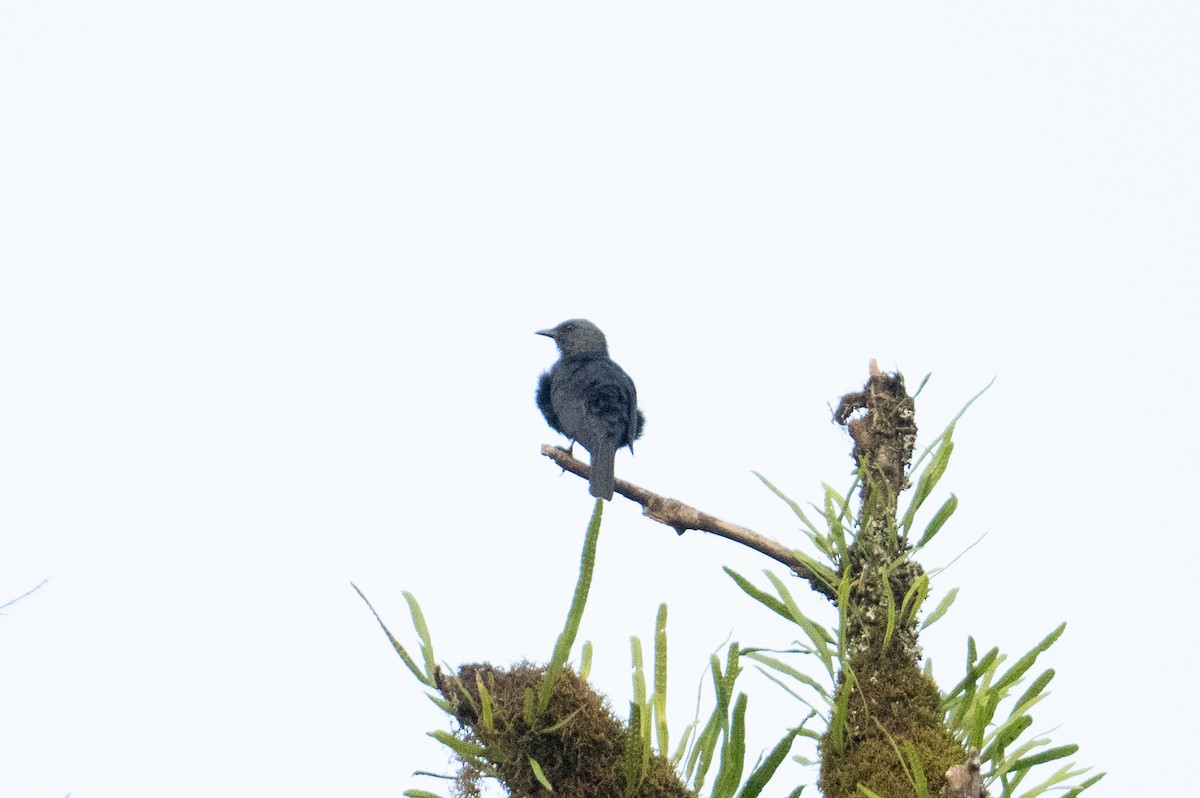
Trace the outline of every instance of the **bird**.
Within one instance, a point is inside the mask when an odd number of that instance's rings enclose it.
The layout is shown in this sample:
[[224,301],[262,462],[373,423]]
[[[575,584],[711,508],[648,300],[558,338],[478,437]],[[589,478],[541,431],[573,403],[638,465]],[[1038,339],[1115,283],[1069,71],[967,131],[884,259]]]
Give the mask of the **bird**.
[[594,497],[611,500],[615,484],[615,454],[620,447],[628,446],[632,454],[633,443],[642,433],[646,418],[637,405],[636,389],[632,380],[620,366],[609,358],[605,335],[596,325],[585,319],[569,319],[552,328],[536,331],[555,341],[560,354],[559,360],[540,376],[536,394],[537,404],[550,427],[567,437],[572,443],[579,442],[590,454],[589,492]]

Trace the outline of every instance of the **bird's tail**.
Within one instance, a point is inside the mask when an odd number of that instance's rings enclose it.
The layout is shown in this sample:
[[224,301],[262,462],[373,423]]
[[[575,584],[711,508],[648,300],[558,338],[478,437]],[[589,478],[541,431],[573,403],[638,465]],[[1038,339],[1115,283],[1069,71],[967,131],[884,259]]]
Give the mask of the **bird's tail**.
[[615,447],[609,446],[599,446],[592,452],[590,458],[591,464],[589,480],[589,491],[592,496],[611,501],[615,485]]

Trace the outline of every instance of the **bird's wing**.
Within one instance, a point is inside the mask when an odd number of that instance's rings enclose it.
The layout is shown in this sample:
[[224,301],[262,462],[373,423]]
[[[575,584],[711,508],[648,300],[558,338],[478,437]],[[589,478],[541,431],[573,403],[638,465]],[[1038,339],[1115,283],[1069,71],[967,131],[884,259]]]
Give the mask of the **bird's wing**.
[[552,398],[553,368],[543,373],[539,379],[536,394],[536,402],[549,426],[562,434],[564,432],[554,408]]

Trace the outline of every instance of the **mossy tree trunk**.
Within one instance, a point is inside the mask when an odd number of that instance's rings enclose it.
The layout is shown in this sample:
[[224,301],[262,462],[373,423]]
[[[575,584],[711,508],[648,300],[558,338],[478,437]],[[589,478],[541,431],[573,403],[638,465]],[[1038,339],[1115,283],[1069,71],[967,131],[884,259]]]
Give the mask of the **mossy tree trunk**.
[[858,784],[886,798],[918,796],[923,782],[927,796],[941,794],[947,769],[966,760],[966,753],[945,728],[939,689],[921,669],[915,614],[903,612],[904,601],[924,574],[920,565],[907,557],[908,546],[901,533],[897,514],[899,494],[908,486],[906,476],[916,438],[915,403],[906,390],[902,374],[883,374],[872,365],[872,374],[863,390],[843,397],[836,412],[836,420],[847,427],[852,439],[861,482],[858,530],[841,566],[850,577],[850,591],[846,608],[846,659],[838,680],[835,719],[821,740],[821,790],[826,798],[862,797]]

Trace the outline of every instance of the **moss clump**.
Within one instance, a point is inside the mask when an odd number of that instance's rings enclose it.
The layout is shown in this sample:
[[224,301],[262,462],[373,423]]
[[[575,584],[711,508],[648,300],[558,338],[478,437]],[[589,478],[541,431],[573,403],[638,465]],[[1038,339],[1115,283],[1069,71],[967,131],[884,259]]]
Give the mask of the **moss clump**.
[[895,654],[873,660],[864,656],[851,661],[850,670],[856,677],[852,686],[844,677],[839,680],[838,691],[852,690],[848,704],[845,745],[838,751],[828,730],[820,742],[822,767],[819,785],[825,798],[861,797],[857,787],[860,783],[886,798],[908,798],[917,794],[898,756],[896,747],[903,753],[906,741],[912,745],[921,764],[930,795],[940,795],[948,767],[966,760],[966,752],[944,728],[940,695],[936,684],[911,661],[893,647]]
[[[536,696],[546,668],[522,662],[506,670],[482,663],[461,666],[455,678],[439,677],[438,686],[462,726],[458,733],[461,738],[484,747],[483,759],[495,774],[489,774],[466,762],[458,778],[458,791],[465,796],[480,795],[480,782],[486,776],[495,775],[512,798],[527,798],[548,796],[529,764],[530,757],[537,762],[558,797],[572,798],[695,798],[679,780],[667,759],[652,753],[645,777],[635,789],[627,790],[624,763],[627,729],[614,715],[603,698],[568,667],[559,678],[545,713],[531,727],[525,718],[526,692],[531,691]],[[492,702],[492,721],[490,729],[483,724],[477,677],[486,687]]]

